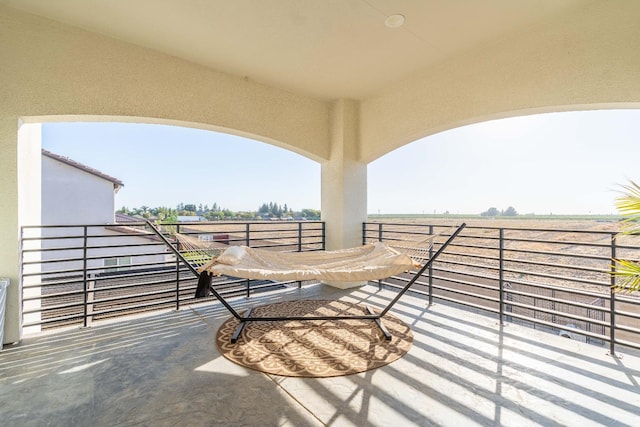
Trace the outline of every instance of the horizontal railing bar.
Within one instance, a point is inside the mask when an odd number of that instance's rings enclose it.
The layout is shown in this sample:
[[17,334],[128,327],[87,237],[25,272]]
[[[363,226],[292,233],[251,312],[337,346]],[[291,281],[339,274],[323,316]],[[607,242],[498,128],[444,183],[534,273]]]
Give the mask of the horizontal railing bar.
[[[127,273],[119,274],[95,276],[89,280],[97,282],[98,283],[109,280],[118,280],[139,278],[143,278],[149,276],[157,275],[161,274],[166,275],[172,275],[175,283],[175,274],[176,272],[175,265],[166,267],[159,271],[154,272],[146,270],[147,271],[132,271]],[[140,284],[140,282],[137,282],[136,285]],[[180,271],[186,271],[185,269]]]
[[522,260],[518,259],[505,258],[504,261],[506,263],[515,263],[520,264],[541,266],[574,271],[578,271],[591,272],[610,275],[610,268],[605,270],[605,269],[583,266],[562,264],[552,263],[546,263],[539,261]]
[[[451,265],[464,266],[470,268],[474,268],[478,269],[487,270],[491,272],[499,272],[499,266],[491,266],[483,264],[479,264],[469,263],[464,262],[446,258],[442,257],[444,258],[439,260],[435,263],[437,266],[446,265]],[[453,273],[458,274],[465,274],[469,272],[449,270]],[[483,277],[496,279],[499,277],[497,276],[478,276]],[[437,267],[443,270],[448,271],[443,267]]]
[[75,320],[82,321],[84,317],[83,313],[79,312],[78,314],[72,314],[61,316],[54,318],[36,321],[30,322],[23,322],[23,328],[34,326],[39,326],[46,325],[54,323],[59,323],[65,321]]
[[[391,279],[399,281],[403,283],[408,283],[411,279],[406,277],[400,276],[392,276],[388,278],[385,279]],[[380,284],[387,285],[401,288],[402,286],[399,285],[388,281],[384,279],[382,279],[378,281],[373,282],[377,284],[378,284],[379,281]],[[419,289],[418,286],[428,286],[428,284],[429,283],[418,280],[416,280],[413,284],[417,287],[415,288],[412,287],[412,291],[415,291],[415,289]]]
[[[87,246],[87,250],[106,249],[122,248],[137,247],[141,247],[162,246],[162,243],[158,242],[159,243],[144,243],[130,244],[108,245],[97,245]],[[58,251],[79,251],[84,250],[85,246],[67,246],[65,247],[52,247],[32,249],[23,249],[22,252],[25,253],[34,253],[38,252],[43,253]]]
[[[86,238],[89,239],[109,239],[113,238],[124,239],[134,237],[149,238],[156,235],[145,231],[141,230],[138,232],[119,235],[117,234],[91,234],[83,235],[85,234],[63,235],[57,236],[25,237],[24,236],[23,241],[38,241],[61,240],[77,239],[78,240]],[[110,226],[104,226],[101,228],[109,228],[114,229]]]
[[587,296],[595,298],[600,298],[608,302],[611,298],[609,293],[599,293],[598,292],[585,290],[560,286],[541,283],[536,282],[532,282],[515,279],[509,279],[505,282],[527,286],[558,291],[571,294]]
[[626,317],[636,319],[640,319],[640,312],[631,312],[623,310],[617,309],[616,308],[615,314],[618,316]]
[[[119,290],[139,288],[143,288],[151,286],[156,286],[160,285],[173,284],[175,283],[175,277],[169,278],[155,280],[144,282],[138,282],[130,284],[126,284],[107,286],[102,286],[97,288],[93,288],[90,292],[103,292]],[[170,287],[166,288],[173,292],[175,292],[175,287]],[[197,280],[194,277],[193,280]]]
[[137,310],[138,313],[140,309],[144,309],[144,311],[149,311],[145,309],[152,307],[165,306],[169,307],[175,305],[175,299],[168,300],[164,300],[151,302],[146,304],[142,304],[132,305],[124,307],[120,307],[107,310],[96,310],[86,317],[96,317],[108,315],[128,311],[132,311]]
[[[443,276],[433,275],[433,279],[450,283],[454,283],[472,287],[475,288],[483,289],[491,291],[498,293],[500,289],[496,286],[487,285],[478,283],[445,277]],[[477,294],[469,293],[469,295],[475,295]],[[493,280],[498,281],[498,278]],[[434,283],[434,287],[436,286]]]
[[51,311],[55,311],[78,307],[83,307],[85,303],[81,300],[77,302],[70,302],[62,304],[58,304],[29,309],[23,309],[23,314],[44,313]]
[[[436,284],[433,284],[433,289],[444,291],[460,295],[463,295],[495,303],[499,303],[499,298],[469,292]],[[438,295],[439,297],[442,295]]]
[[627,294],[623,292],[616,292],[616,299],[617,301],[626,303],[634,305],[640,306],[640,292],[633,293],[631,294]]
[[[84,295],[84,290],[81,288],[76,290],[65,291],[54,293],[37,295],[31,296],[26,296],[22,298],[24,302],[41,300],[45,301],[51,299],[65,297],[81,296]],[[78,287],[82,286],[82,282],[78,283]]]
[[[67,275],[67,277],[59,280],[49,279],[41,283],[29,284],[24,284],[23,289],[44,288],[68,285],[76,283],[83,283],[84,279],[83,280],[82,270],[75,270],[75,275]],[[147,271],[146,269],[142,271],[138,271],[138,275],[142,276],[146,274],[166,274],[175,273],[175,263],[172,265],[165,263],[161,263],[160,266],[166,266],[159,269],[161,271]],[[111,280],[125,276],[125,274],[118,274],[117,272],[112,274],[106,272],[104,276],[92,276],[87,278],[87,281],[94,281],[98,282],[104,280]],[[41,273],[35,274],[35,273],[30,276],[44,276],[45,274]],[[188,271],[186,268],[180,270],[181,272]],[[131,277],[135,277],[137,276],[131,273]]]
[[[543,307],[536,306],[534,310],[532,309],[530,305],[513,301],[509,301],[504,303],[508,306],[518,307],[530,310],[535,311],[537,313],[543,313],[568,319],[580,321],[584,322],[587,324],[592,324],[601,326],[606,327],[610,324],[608,322],[577,315],[570,313],[556,311],[558,310],[547,309]],[[509,311],[509,315],[513,314]],[[557,323],[554,324],[558,325]]]
[[[50,264],[58,263],[77,262],[86,260],[89,261],[101,260],[114,258],[118,256],[108,255],[104,255],[102,256],[95,256],[83,258],[82,257],[76,258],[60,258],[43,260],[31,261],[23,261],[23,265]],[[170,254],[164,251],[162,252],[140,253],[135,253],[133,254],[129,253],[121,254],[121,256],[125,256],[134,258],[135,257],[153,256],[170,255]],[[143,263],[137,264],[129,264],[132,265],[147,265]],[[151,264],[157,264],[156,262]]]
[[633,342],[625,340],[615,339],[615,344],[617,344],[622,345],[627,347],[636,349],[640,349],[640,344],[638,343]]
[[516,274],[520,274],[538,277],[548,278],[557,280],[562,281],[579,283],[600,286],[606,287],[611,285],[609,282],[603,282],[591,280],[576,278],[565,276],[558,276],[550,274],[535,272],[528,270],[518,270],[514,269],[504,268],[503,271]]
[[[486,275],[481,274],[467,271],[459,271],[455,270],[445,269],[441,267],[437,267],[433,269],[434,274],[432,278],[443,280],[460,280],[458,279],[453,279],[438,275],[436,274],[447,273],[454,274],[458,276],[462,276],[485,280],[489,281],[496,282],[496,286],[489,289],[499,290],[497,283],[499,282],[499,278],[494,276]],[[473,284],[474,286],[479,284]]]
[[547,239],[547,240],[542,239],[524,238],[513,238],[505,236],[504,241],[506,243],[512,242],[525,243],[541,243],[554,245],[569,246],[586,246],[598,248],[609,248],[611,243],[582,242],[580,241],[567,241]]
[[[262,221],[208,221],[168,223],[158,222],[158,225],[165,227],[177,226],[182,227],[188,227],[209,226],[213,225],[220,226],[239,226],[244,227],[248,224],[250,225],[273,226],[287,224],[294,226],[300,223],[304,226],[311,225],[323,224],[323,221],[319,220],[285,221],[286,220],[276,221]],[[134,222],[107,224],[60,224],[38,225],[26,225],[20,226],[24,229],[38,229],[61,228],[81,228],[85,227],[90,228],[119,227],[146,227],[147,221],[140,221]]]
[[618,324],[616,325],[616,329],[617,329],[635,334],[640,335],[640,328],[637,328],[622,324]]
[[[564,257],[581,259],[605,261],[610,259],[604,256],[579,254],[573,253],[544,251],[538,250],[533,250],[509,248],[504,247],[504,252],[520,253],[527,254],[542,255],[558,257]],[[457,247],[471,249],[479,249],[487,251],[493,251],[498,252],[498,248],[474,245],[456,244],[458,245],[451,245]],[[455,252],[451,251],[448,253],[464,256],[473,256],[473,254],[462,252]],[[489,259],[493,258],[485,255]]]
[[[74,274],[77,275],[81,274],[84,270],[80,267],[76,268],[63,270],[58,270],[42,271],[22,274],[23,277],[28,277],[41,276],[45,278],[49,276],[67,275],[69,276]],[[98,266],[96,267],[90,267],[85,270],[90,273],[97,271],[113,270],[120,267],[116,266]]]
[[43,289],[54,288],[57,286],[68,286],[75,285],[82,286],[83,282],[83,278],[79,276],[76,280],[57,281],[53,281],[45,283],[40,283],[28,285],[23,285],[23,289],[27,290],[30,289],[38,289],[42,288]]
[[[547,296],[538,294],[511,289],[505,289],[505,293],[512,295],[524,296],[550,302],[559,303],[571,306],[583,308],[589,310],[593,310],[607,313],[611,310],[607,307],[601,306],[596,306],[591,304],[572,301]],[[505,303],[511,304],[511,299],[510,301]]]
[[[137,293],[134,295],[122,295],[111,297],[97,299],[90,302],[90,304],[94,306],[116,302],[132,300],[147,297],[168,294],[175,294],[175,288],[168,288],[159,290],[148,291]],[[91,314],[95,314],[95,309]]]
[[[561,330],[567,330],[574,333],[609,342],[611,337],[603,334],[599,334],[584,330],[571,328],[572,329],[567,329],[567,327],[559,324],[539,319],[516,313],[510,312],[509,313],[505,313],[505,315],[515,318],[527,321],[533,323],[547,326],[554,329]],[[568,317],[567,315],[562,317]]]
[[460,300],[442,295],[437,295],[439,296],[433,297],[438,300],[442,300],[465,306],[474,308],[481,311],[486,311],[494,313],[499,315],[499,309],[495,309],[491,307]]
[[559,257],[567,257],[579,259],[595,260],[602,261],[606,261],[610,259],[610,258],[604,256],[592,255],[587,255],[574,253],[542,251],[538,251],[521,249],[509,249],[505,248],[505,252],[509,252],[529,254],[542,255],[552,256]]

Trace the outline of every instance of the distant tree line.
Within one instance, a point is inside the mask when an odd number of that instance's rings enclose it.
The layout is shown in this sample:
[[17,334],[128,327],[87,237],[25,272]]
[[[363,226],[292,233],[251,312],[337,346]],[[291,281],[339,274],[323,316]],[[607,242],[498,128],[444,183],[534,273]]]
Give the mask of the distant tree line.
[[499,211],[496,207],[492,207],[485,211],[480,214],[482,216],[492,217],[499,216],[517,216],[518,214],[514,207],[509,206],[506,210]]
[[115,212],[138,217],[145,219],[153,219],[159,221],[172,223],[177,222],[179,216],[199,216],[206,220],[212,221],[219,220],[250,220],[273,219],[320,220],[320,211],[313,209],[303,209],[299,211],[295,211],[286,204],[282,205],[272,202],[264,203],[255,211],[232,211],[222,207],[215,203],[210,206],[207,204],[188,204],[180,203],[175,208],[142,206],[130,209],[124,206]]

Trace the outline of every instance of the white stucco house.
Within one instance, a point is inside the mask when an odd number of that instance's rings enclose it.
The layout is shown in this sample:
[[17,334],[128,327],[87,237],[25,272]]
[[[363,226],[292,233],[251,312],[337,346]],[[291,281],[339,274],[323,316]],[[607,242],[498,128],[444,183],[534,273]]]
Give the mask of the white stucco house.
[[[98,289],[99,277],[132,269],[160,266],[173,259],[162,242],[141,228],[116,222],[115,211],[115,195],[124,185],[122,181],[88,166],[46,150],[42,150],[41,185],[42,190],[41,213],[41,227],[26,229],[23,236],[23,268],[25,324],[35,324],[42,321],[40,308],[56,302],[50,298],[52,294],[77,291],[86,286],[90,289]],[[25,328],[26,333],[40,332],[40,325]]]
[[42,208],[41,221],[42,225],[83,224],[111,224],[115,222],[115,194],[125,185],[122,181],[95,169],[70,159],[42,149]]
[[[122,181],[98,170],[68,158],[42,149],[42,203],[41,224],[44,226],[93,225],[87,229],[89,249],[87,255],[89,268],[105,267],[111,270],[139,264],[160,263],[167,260],[166,250],[158,240],[150,238],[144,230],[116,222],[115,207],[115,195],[125,185]],[[42,228],[42,236],[79,236],[85,232],[79,227]],[[55,253],[43,253],[43,259],[50,258],[61,259],[78,257],[68,251],[55,251]],[[63,263],[56,263],[55,270],[77,268],[82,261],[70,261]],[[64,246],[79,246],[83,245],[82,238],[65,240]],[[111,248],[94,248],[97,246],[120,246]],[[102,270],[92,270],[92,274],[99,274]],[[61,244],[53,240],[52,245]]]

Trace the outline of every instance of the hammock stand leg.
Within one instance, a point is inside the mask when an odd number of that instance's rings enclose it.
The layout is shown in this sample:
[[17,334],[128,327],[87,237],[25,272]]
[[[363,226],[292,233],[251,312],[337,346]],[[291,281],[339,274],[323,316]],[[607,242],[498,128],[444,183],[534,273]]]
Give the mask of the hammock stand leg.
[[384,335],[386,340],[389,341],[393,338],[392,337],[390,333],[386,327],[382,322],[381,316],[375,314],[373,310],[372,310],[370,306],[366,306],[366,311],[371,315],[377,316],[373,319],[377,325]]
[[212,276],[205,272],[201,272],[199,276],[195,298],[207,297],[212,284]]
[[[230,340],[231,343],[236,343],[242,331],[243,330],[247,320],[240,320],[240,321],[233,334]],[[250,317],[253,307],[250,307],[246,312],[242,319],[247,319]]]

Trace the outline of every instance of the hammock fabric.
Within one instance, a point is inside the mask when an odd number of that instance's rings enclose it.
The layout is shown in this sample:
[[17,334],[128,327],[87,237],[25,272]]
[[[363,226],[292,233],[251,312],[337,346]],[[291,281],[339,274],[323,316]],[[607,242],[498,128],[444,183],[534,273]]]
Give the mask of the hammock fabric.
[[199,272],[206,272],[215,276],[225,275],[235,277],[249,279],[284,280],[316,280],[338,282],[364,281],[381,279],[418,268],[420,264],[407,255],[381,242],[377,242],[359,247],[332,251],[280,252],[242,246],[232,246],[219,256],[199,268]]

